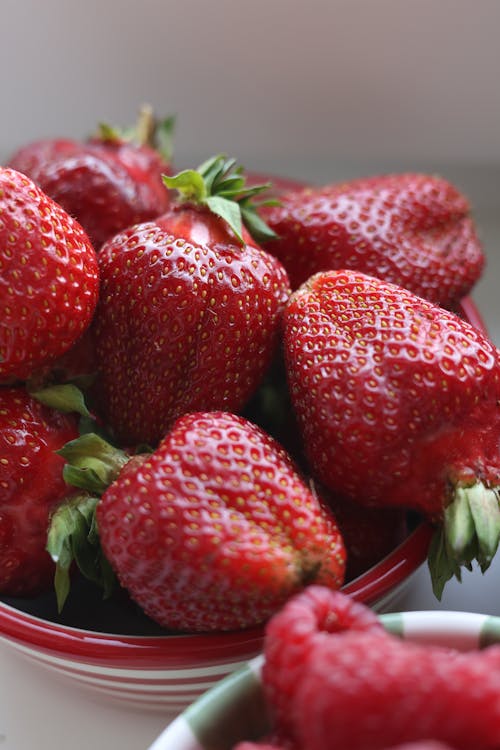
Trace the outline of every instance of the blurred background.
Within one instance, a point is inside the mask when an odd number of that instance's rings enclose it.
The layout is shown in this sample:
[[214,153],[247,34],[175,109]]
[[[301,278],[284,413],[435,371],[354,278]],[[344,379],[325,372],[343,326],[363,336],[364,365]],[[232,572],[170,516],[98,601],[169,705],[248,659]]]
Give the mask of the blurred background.
[[[35,139],[55,136],[86,137],[100,120],[123,126],[134,121],[141,103],[151,103],[158,115],[176,114],[175,161],[178,167],[194,166],[211,154],[226,152],[251,169],[319,183],[390,171],[417,170],[439,173],[453,181],[469,196],[488,259],[487,269],[473,295],[494,341],[500,346],[500,55],[500,0],[160,0],[0,0],[0,89],[2,96],[0,131],[0,164],[18,147]],[[1,654],[4,679],[0,684],[0,744],[8,750],[30,747],[36,726],[38,747],[51,747],[50,724],[57,724],[60,735],[81,724],[81,709],[60,684],[46,685],[44,676],[34,674]],[[500,554],[486,576],[467,574],[463,584],[450,583],[440,604],[431,597],[427,569],[423,566],[400,608],[468,609],[500,614]],[[152,739],[163,725],[139,714],[117,741],[123,747],[143,748],[146,734]],[[102,748],[124,720],[117,712],[106,724],[86,722],[86,746],[92,745],[92,730]],[[8,707],[13,705],[27,707],[25,722]]]
[[176,113],[175,159],[177,166],[193,166],[216,151],[237,157],[247,168],[318,182],[328,182],[376,172],[415,169],[440,173],[458,184],[470,197],[489,259],[489,268],[475,294],[495,340],[500,344],[500,302],[495,283],[500,274],[497,246],[500,229],[500,0],[267,0],[51,0],[0,0],[0,89],[4,95],[0,131],[0,161],[5,161],[15,148],[35,138],[54,136],[85,137],[102,120],[121,125],[133,122],[141,104],[150,102],[159,116]]

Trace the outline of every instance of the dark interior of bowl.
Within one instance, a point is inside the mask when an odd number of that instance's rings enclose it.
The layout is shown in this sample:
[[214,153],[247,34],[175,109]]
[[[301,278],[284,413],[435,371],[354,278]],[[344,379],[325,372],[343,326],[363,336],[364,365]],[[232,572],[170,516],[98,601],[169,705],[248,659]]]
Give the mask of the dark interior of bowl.
[[[0,601],[30,615],[61,625],[100,633],[143,636],[158,636],[175,633],[160,626],[147,617],[142,611],[130,598],[125,590],[121,589],[105,600],[100,589],[79,575],[75,575],[72,581],[71,591],[62,612],[58,613],[55,593],[52,591],[30,598],[0,596]],[[417,514],[407,513],[407,530],[410,535],[422,520]]]
[[1,597],[1,601],[28,614],[62,625],[96,632],[117,633],[124,635],[164,635],[170,632],[150,620],[122,589],[108,599],[103,599],[101,590],[82,578],[76,576],[72,583],[72,589],[62,612],[58,614],[55,594],[50,592],[31,598],[9,597]]

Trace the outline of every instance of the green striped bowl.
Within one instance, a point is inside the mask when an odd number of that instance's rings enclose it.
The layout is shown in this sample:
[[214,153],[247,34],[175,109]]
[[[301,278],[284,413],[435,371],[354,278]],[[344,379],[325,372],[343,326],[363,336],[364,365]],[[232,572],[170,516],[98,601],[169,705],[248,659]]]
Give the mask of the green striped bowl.
[[[263,659],[260,655],[232,674],[222,680],[198,699],[169,725],[148,750],[231,750],[237,742],[244,739],[257,740],[268,731],[267,716],[260,678]],[[500,618],[474,613],[438,611],[423,611],[386,614],[380,616],[384,625],[390,632],[414,642],[429,643],[455,648],[462,651],[483,647],[500,641]]]

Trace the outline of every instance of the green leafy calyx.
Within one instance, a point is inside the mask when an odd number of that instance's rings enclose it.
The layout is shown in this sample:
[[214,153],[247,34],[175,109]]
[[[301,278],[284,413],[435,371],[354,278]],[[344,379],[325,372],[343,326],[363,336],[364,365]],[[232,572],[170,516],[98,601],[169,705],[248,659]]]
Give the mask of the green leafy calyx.
[[110,596],[116,584],[116,578],[109,563],[102,552],[97,531],[95,513],[98,497],[86,492],[80,492],[72,496],[56,509],[52,516],[47,539],[47,549],[56,565],[54,583],[59,613],[62,610],[70,590],[70,571],[74,561],[85,577],[101,587],[105,597]]
[[446,583],[454,576],[460,581],[462,568],[470,570],[475,560],[484,574],[497,551],[500,539],[500,488],[489,488],[479,481],[469,486],[459,486],[455,488],[452,502],[446,507],[442,525],[436,531],[430,547],[428,561],[434,593],[440,600]]
[[224,220],[230,227],[240,243],[244,244],[242,230],[244,225],[254,239],[258,242],[276,238],[276,234],[271,230],[257,212],[259,206],[276,205],[277,201],[268,200],[255,203],[255,197],[271,187],[270,183],[248,186],[241,166],[237,166],[235,159],[229,159],[224,155],[217,155],[204,162],[195,170],[189,169],[172,176],[164,175],[163,180],[166,187],[178,191],[181,200],[206,206],[215,214]]

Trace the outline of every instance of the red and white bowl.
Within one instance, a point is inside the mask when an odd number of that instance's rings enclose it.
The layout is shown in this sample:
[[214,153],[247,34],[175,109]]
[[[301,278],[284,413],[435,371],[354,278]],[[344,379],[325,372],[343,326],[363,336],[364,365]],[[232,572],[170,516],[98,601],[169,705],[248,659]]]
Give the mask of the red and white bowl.
[[[184,635],[166,634],[145,618],[128,602],[101,602],[97,593],[90,590],[82,583],[82,591],[76,591],[63,619],[57,615],[52,594],[29,600],[3,599],[0,603],[0,637],[25,658],[74,684],[93,691],[94,695],[146,710],[160,710],[167,720],[172,718],[218,681],[260,653],[263,640],[263,627],[223,634]],[[384,610],[409,580],[411,575],[425,560],[432,531],[430,526],[423,523],[416,528],[400,546],[378,564],[345,586],[344,590],[357,599]]]

